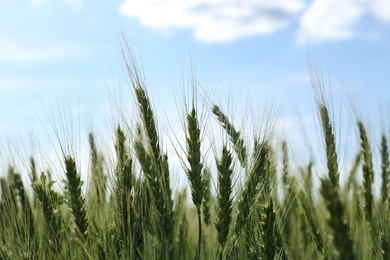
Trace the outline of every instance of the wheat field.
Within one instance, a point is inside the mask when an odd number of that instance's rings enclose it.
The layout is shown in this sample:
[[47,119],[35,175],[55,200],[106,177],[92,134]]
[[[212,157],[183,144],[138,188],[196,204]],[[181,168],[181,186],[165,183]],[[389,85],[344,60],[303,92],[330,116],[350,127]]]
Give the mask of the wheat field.
[[[135,98],[138,116],[136,125],[118,126],[112,146],[115,150],[115,165],[110,169],[93,133],[88,136],[90,152],[89,172],[90,184],[86,187],[73,154],[63,154],[65,177],[63,189],[54,188],[56,182],[47,171],[38,172],[34,158],[30,158],[30,172],[20,172],[11,165],[6,176],[0,178],[0,259],[390,259],[389,139],[387,134],[382,134],[381,144],[372,144],[363,122],[358,119],[355,125],[358,132],[360,145],[350,171],[341,173],[333,120],[325,101],[318,98],[317,106],[326,162],[326,174],[321,177],[318,190],[313,185],[313,176],[319,176],[312,162],[294,168],[290,160],[288,140],[277,140],[272,128],[265,128],[268,133],[258,133],[248,136],[231,122],[223,107],[214,104],[205,108],[223,133],[222,143],[215,143],[212,163],[204,159],[204,118],[197,102],[196,91],[193,92],[192,102],[186,105],[185,128],[185,138],[180,145],[184,152],[180,159],[188,181],[188,189],[173,190],[169,160],[172,155],[164,150],[156,116],[145,86],[132,61],[126,60],[131,86]],[[374,161],[380,161],[379,174],[375,175]],[[345,185],[340,184],[340,175],[348,176]],[[22,182],[22,175],[28,175],[30,182]],[[381,182],[374,181],[374,176],[381,176]],[[375,196],[374,189],[380,189],[380,196]],[[377,146],[381,151],[373,153]],[[372,157],[380,153],[378,160]],[[381,187],[373,187],[377,182]]]

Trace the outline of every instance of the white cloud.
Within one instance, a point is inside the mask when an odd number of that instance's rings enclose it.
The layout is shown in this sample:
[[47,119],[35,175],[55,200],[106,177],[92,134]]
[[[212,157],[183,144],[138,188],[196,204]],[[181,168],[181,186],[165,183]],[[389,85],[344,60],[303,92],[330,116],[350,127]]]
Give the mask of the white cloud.
[[379,0],[371,1],[373,0],[369,1],[368,1],[370,10],[374,15],[376,17],[379,19],[390,22],[390,1],[388,0]]
[[302,43],[308,40],[315,41],[349,39],[353,38],[356,33],[356,27],[359,21],[366,15],[370,15],[379,20],[386,21],[390,21],[390,1],[386,0],[345,0],[341,1],[337,0],[314,0],[304,13],[301,19],[300,25],[300,29],[298,33],[298,41]]
[[57,60],[61,58],[68,57],[70,53],[76,49],[75,46],[68,45],[62,44],[45,48],[33,46],[8,36],[4,36],[0,35],[0,62],[15,63],[30,63],[45,62],[50,61]]
[[[155,29],[166,33],[175,28],[191,29],[196,39],[208,42],[226,42],[248,36],[272,33],[287,27],[296,19],[300,18],[300,25],[296,37],[301,44],[309,40],[315,42],[329,40],[351,39],[356,36],[356,32],[360,21],[367,15],[384,22],[390,22],[390,0],[313,0],[307,7],[304,0],[275,0],[271,1],[263,0],[164,0],[145,0],[141,1],[127,0],[120,6],[120,13],[138,19],[143,26]],[[372,35],[372,32],[367,32],[367,35]]]
[[141,1],[127,0],[121,5],[120,10],[122,14],[139,19],[142,25],[155,29],[165,31],[174,28],[189,28],[193,30],[196,39],[208,42],[225,42],[252,35],[272,33],[289,25],[299,14],[303,9],[305,4],[303,0],[275,0],[271,1],[263,0],[251,0],[247,1],[235,0],[228,1],[224,0],[145,0]]

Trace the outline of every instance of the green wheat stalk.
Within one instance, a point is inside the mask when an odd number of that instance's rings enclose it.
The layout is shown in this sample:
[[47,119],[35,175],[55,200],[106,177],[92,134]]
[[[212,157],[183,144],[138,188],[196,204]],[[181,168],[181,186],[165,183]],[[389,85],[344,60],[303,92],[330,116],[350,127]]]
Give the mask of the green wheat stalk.
[[149,99],[144,89],[140,85],[136,85],[134,88],[140,112],[140,114],[148,141],[155,161],[158,162],[161,156],[161,152],[158,135],[155,121],[154,116]]
[[288,151],[287,144],[284,140],[282,143],[282,173],[283,173],[282,177],[283,183],[285,186],[288,185],[289,173],[289,162]]
[[320,232],[318,218],[314,209],[313,210],[313,205],[311,200],[301,191],[298,194],[298,198],[302,206],[304,215],[309,225],[311,235],[318,251],[319,252],[325,257],[326,253],[324,249],[324,242]]
[[62,219],[59,213],[58,209],[59,205],[63,203],[63,197],[57,192],[53,190],[54,181],[50,181],[48,182],[44,173],[41,173],[40,180],[33,183],[33,188],[37,198],[41,205],[42,211],[46,226],[46,229],[49,235],[49,242],[48,240],[50,250],[55,254],[59,252],[62,246],[60,242],[63,236],[62,232]]
[[328,110],[326,106],[324,105],[320,105],[320,115],[322,123],[322,127],[324,135],[327,163],[329,178],[334,186],[334,187],[338,187],[339,185],[339,176],[336,147],[335,140],[335,139],[332,127],[329,116]]
[[167,204],[167,200],[171,200],[171,198],[166,198],[167,195],[164,191],[162,187],[162,183],[159,179],[158,170],[153,162],[153,158],[151,154],[148,153],[144,146],[141,127],[138,124],[136,133],[136,137],[134,141],[134,149],[142,170],[146,178],[147,182],[147,186],[152,199],[153,199],[153,204],[156,209],[156,211],[158,218],[158,223],[161,223],[155,226],[155,232],[156,232],[161,246],[162,254],[168,256],[173,254],[173,228],[174,224],[173,215],[171,204]]
[[204,191],[203,189],[204,194],[202,203],[203,217],[204,222],[207,226],[210,225],[211,214],[210,209],[211,191],[211,182],[210,178],[211,174],[208,168],[204,168],[203,171],[203,183]]
[[201,211],[202,202],[204,193],[204,184],[202,178],[202,171],[203,165],[201,161],[201,148],[200,131],[197,118],[197,114],[194,106],[189,114],[187,114],[187,121],[188,125],[187,132],[187,158],[189,165],[189,167],[186,172],[190,183],[191,192],[193,204],[196,206],[198,218],[198,244],[197,259],[200,259],[201,247],[202,230]]
[[88,138],[90,149],[91,172],[92,178],[92,183],[89,189],[90,193],[90,197],[96,198],[98,209],[105,202],[106,194],[106,180],[108,178],[104,175],[103,168],[103,155],[99,154],[95,143],[95,139],[93,134],[89,132]]
[[[115,175],[116,179],[115,184],[115,203],[116,207],[115,216],[116,217],[115,222],[117,234],[117,251],[118,255],[127,255],[131,234],[131,228],[133,225],[133,218],[134,214],[133,207],[133,185],[132,158],[128,154],[125,143],[126,141],[126,137],[119,125],[116,132],[116,141],[115,146],[117,157],[117,164],[115,170]],[[132,244],[133,248],[134,250],[134,244]]]
[[365,211],[367,219],[370,221],[372,216],[373,194],[372,191],[373,180],[374,176],[372,159],[372,155],[366,131],[362,122],[358,121],[357,123],[358,125],[360,136],[361,147],[363,155],[363,193],[365,200]]
[[269,146],[265,143],[255,145],[254,157],[254,161],[247,180],[246,181],[239,200],[238,201],[238,213],[234,229],[236,240],[239,236],[243,227],[244,227],[248,220],[251,212],[260,194],[261,189],[264,188],[264,181],[266,173],[269,156]]
[[169,176],[168,159],[166,154],[162,154],[160,147],[159,139],[156,125],[153,112],[151,106],[150,101],[145,91],[138,82],[134,87],[135,95],[136,93],[137,103],[142,121],[145,134],[147,138],[147,151],[150,147],[151,162],[153,165],[154,170],[153,174],[156,174],[159,180],[158,180],[161,184],[161,188],[165,198],[166,198],[166,207],[167,213],[172,214],[172,208],[173,204]]
[[389,183],[389,176],[390,168],[389,155],[387,139],[385,135],[383,133],[381,141],[381,158],[382,180],[381,190],[382,202],[383,203],[385,204],[388,199],[389,193],[388,195]]
[[11,166],[8,172],[12,172],[13,177],[14,181],[14,190],[16,190],[18,196],[20,201],[23,214],[24,217],[26,222],[26,228],[28,231],[28,236],[32,241],[35,234],[35,227],[34,218],[29,200],[22,181],[21,176],[18,172],[17,174]]
[[332,231],[333,232],[334,244],[338,251],[339,259],[356,259],[353,249],[353,242],[350,237],[349,228],[347,224],[344,219],[345,209],[341,202],[339,194],[339,190],[334,185],[333,181],[327,178],[321,178],[321,186],[320,190],[330,215],[327,219],[328,224]]
[[382,230],[375,233],[380,234],[380,244],[381,252],[383,259],[390,255],[390,242],[389,237],[390,233],[389,222],[390,218],[389,209],[390,206],[386,205],[389,197],[388,193],[390,164],[389,159],[388,142],[385,134],[383,134],[381,140],[381,164],[382,174],[381,197],[381,209],[382,222],[383,222],[382,226]]
[[222,156],[220,160],[217,160],[218,178],[218,192],[217,199],[218,203],[217,212],[217,218],[215,224],[218,233],[219,251],[218,249],[219,259],[222,259],[224,249],[227,238],[232,217],[232,176],[233,172],[232,163],[232,157],[230,153],[224,145],[222,152]]
[[220,109],[218,106],[214,105],[212,109],[212,112],[216,115],[218,120],[229,136],[234,148],[235,153],[236,153],[242,167],[246,168],[247,160],[247,154],[246,149],[243,138],[241,137],[241,133],[235,129],[233,125],[231,124],[226,116]]
[[133,206],[131,222],[132,224],[131,228],[132,240],[132,250],[131,255],[136,259],[143,259],[145,247],[146,234],[151,230],[151,226],[152,224],[150,219],[152,210],[150,194],[148,191],[146,182],[141,179],[137,179],[133,185],[134,187],[134,194],[132,204]]
[[268,203],[264,204],[262,208],[262,212],[260,223],[261,221],[261,234],[262,238],[260,247],[261,253],[260,259],[273,259],[278,258],[279,254],[283,255],[284,254],[282,246],[281,238],[276,221],[276,215],[274,210],[273,205],[272,199],[270,199]]
[[80,176],[77,171],[76,164],[74,160],[71,156],[65,156],[65,166],[66,170],[65,173],[67,178],[66,189],[68,193],[69,198],[68,202],[75,221],[77,227],[82,239],[86,240],[88,233],[88,220],[86,214],[86,208],[85,200],[81,193],[82,181],[81,183]]
[[30,177],[31,183],[32,183],[38,180],[38,177],[36,167],[35,161],[33,157],[30,157]]
[[360,151],[356,154],[353,165],[350,171],[348,179],[346,186],[346,190],[348,191],[353,187],[351,186],[356,186],[356,174],[359,168],[362,158],[363,155],[361,151]]

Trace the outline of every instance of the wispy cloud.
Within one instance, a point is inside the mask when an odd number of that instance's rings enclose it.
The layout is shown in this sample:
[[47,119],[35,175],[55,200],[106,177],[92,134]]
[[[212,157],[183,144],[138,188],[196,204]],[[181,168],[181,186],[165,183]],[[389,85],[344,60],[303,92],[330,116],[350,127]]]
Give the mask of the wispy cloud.
[[348,39],[354,38],[358,29],[359,22],[367,15],[379,21],[390,22],[390,0],[312,0],[308,6],[304,0],[275,0],[271,1],[261,0],[251,0],[247,1],[235,0],[149,0],[139,1],[127,0],[120,6],[120,12],[127,16],[137,18],[143,26],[148,27],[165,32],[175,28],[184,28],[193,30],[194,37],[199,40],[209,42],[227,42],[248,36],[274,33],[291,25],[294,20],[300,20],[297,37],[299,43],[304,43],[309,39],[313,42]]
[[37,45],[38,46],[33,46],[33,45],[8,36],[0,35],[0,62],[13,63],[25,64],[30,63],[38,63],[51,61],[55,61],[68,57],[73,53],[79,48],[73,44],[60,44],[53,46],[45,47]]
[[139,19],[142,25],[160,30],[168,30],[174,28],[189,28],[193,30],[196,39],[208,42],[224,42],[234,40],[242,37],[260,34],[272,33],[281,29],[289,25],[298,15],[304,9],[305,5],[303,0],[280,0],[266,1],[252,0],[248,1],[234,0],[227,1],[223,0],[168,0],[164,1],[156,0],[149,0],[137,1],[127,0],[121,5],[120,10],[122,14]]
[[298,41],[301,43],[308,40],[315,41],[350,39],[355,37],[358,23],[365,15],[369,15],[379,20],[390,22],[390,1],[386,0],[345,0],[341,1],[335,0],[314,0],[304,13],[301,19],[299,32],[298,33]]

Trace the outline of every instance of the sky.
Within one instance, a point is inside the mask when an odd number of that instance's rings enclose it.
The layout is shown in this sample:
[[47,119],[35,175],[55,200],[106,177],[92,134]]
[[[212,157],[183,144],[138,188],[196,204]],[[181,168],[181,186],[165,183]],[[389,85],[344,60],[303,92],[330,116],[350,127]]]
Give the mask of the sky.
[[[18,162],[20,156],[14,154],[55,157],[59,146],[53,130],[68,118],[77,125],[66,129],[75,134],[76,149],[81,154],[87,154],[87,143],[76,138],[99,128],[98,137],[101,142],[112,143],[115,124],[122,119],[115,111],[116,106],[125,111],[133,103],[121,53],[122,33],[132,49],[144,74],[149,92],[162,117],[173,118],[179,114],[175,98],[194,73],[199,85],[215,103],[222,105],[231,104],[244,110],[250,100],[254,111],[262,111],[268,100],[281,107],[280,119],[287,135],[298,148],[309,139],[318,138],[317,119],[310,80],[311,60],[321,68],[326,86],[331,88],[336,116],[334,120],[340,128],[346,126],[340,133],[347,139],[356,139],[356,130],[347,121],[355,116],[350,110],[358,110],[357,114],[370,124],[370,134],[377,135],[390,129],[385,118],[389,116],[390,84],[390,0],[275,0],[271,1],[253,0],[145,0],[141,1],[129,0],[98,1],[82,0],[38,0],[12,1],[0,0],[0,158],[4,161]],[[171,124],[174,132],[180,126],[174,118]],[[135,121],[133,112],[129,112],[129,121]],[[235,122],[245,128],[236,114]]]

